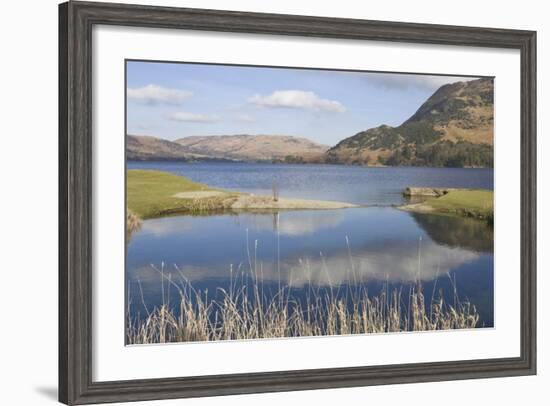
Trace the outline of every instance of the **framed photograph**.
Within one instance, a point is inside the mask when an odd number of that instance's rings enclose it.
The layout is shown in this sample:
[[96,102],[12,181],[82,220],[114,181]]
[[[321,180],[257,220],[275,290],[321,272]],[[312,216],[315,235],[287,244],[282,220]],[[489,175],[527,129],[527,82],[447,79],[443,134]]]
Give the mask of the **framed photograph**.
[[536,205],[536,32],[527,31],[68,1],[59,7],[59,264],[59,400],[67,405],[524,375],[536,374]]

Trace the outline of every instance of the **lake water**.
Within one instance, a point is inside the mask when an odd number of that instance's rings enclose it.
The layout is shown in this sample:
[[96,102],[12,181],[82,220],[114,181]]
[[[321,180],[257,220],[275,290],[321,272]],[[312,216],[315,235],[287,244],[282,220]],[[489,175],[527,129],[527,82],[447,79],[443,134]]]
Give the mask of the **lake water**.
[[300,300],[306,289],[315,286],[320,289],[338,289],[360,283],[368,287],[369,293],[376,294],[385,289],[410,289],[420,279],[426,297],[441,293],[452,304],[454,300],[468,300],[475,305],[481,316],[480,326],[493,327],[493,230],[483,223],[471,219],[403,212],[393,207],[405,202],[402,191],[408,186],[460,187],[493,189],[493,171],[488,169],[414,168],[371,168],[327,165],[287,165],[226,163],[127,162],[128,169],[156,169],[174,173],[214,187],[270,195],[272,184],[277,182],[281,197],[332,200],[355,203],[372,207],[335,210],[225,213],[206,216],[176,216],[144,221],[140,230],[132,235],[127,248],[127,277],[131,314],[135,316],[177,297],[177,290],[170,289],[166,275],[174,280],[184,277],[197,290],[210,292],[209,297],[214,299],[219,288],[228,289],[238,280],[240,284],[248,284],[252,268],[267,294],[278,286],[288,286],[296,300]]
[[127,167],[131,169],[156,169],[184,176],[194,181],[215,187],[253,193],[271,195],[274,182],[280,187],[281,197],[304,198],[341,201],[358,204],[387,206],[404,203],[402,192],[406,186],[457,187],[493,189],[493,169],[482,169],[399,167],[371,168],[337,165],[288,165],[237,163],[197,163],[189,164],[174,162],[128,162]]

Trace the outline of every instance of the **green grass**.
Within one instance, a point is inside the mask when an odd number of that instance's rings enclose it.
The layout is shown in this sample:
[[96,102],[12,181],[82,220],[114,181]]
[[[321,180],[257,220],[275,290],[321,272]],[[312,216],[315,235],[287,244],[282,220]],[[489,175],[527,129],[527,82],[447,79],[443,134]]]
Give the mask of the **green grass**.
[[426,204],[430,206],[437,211],[468,216],[492,221],[494,209],[493,203],[494,193],[488,190],[470,190],[464,189],[451,191],[445,195],[438,198],[426,200]]
[[232,193],[227,193],[221,196],[197,199],[185,199],[173,197],[176,193],[198,191],[211,191],[218,190],[199,183],[193,182],[184,177],[156,170],[127,170],[127,208],[143,219],[158,217],[170,214],[181,213],[195,213],[207,210],[222,209],[230,206],[238,194]]

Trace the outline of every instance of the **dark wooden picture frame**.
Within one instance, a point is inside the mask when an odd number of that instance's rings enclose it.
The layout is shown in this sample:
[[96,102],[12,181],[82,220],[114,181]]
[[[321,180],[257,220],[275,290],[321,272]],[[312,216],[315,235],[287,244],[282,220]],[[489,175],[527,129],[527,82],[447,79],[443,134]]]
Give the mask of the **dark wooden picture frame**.
[[[70,2],[59,5],[59,401],[68,404],[78,404],[208,396],[434,381],[526,375],[536,374],[536,32],[512,30],[389,22],[210,10],[142,6],[103,3]],[[460,361],[272,372],[141,380],[96,382],[92,380],[92,154],[92,27],[97,24],[110,25],[283,35],[481,47],[518,49],[521,55],[521,351],[518,358],[484,359]]]

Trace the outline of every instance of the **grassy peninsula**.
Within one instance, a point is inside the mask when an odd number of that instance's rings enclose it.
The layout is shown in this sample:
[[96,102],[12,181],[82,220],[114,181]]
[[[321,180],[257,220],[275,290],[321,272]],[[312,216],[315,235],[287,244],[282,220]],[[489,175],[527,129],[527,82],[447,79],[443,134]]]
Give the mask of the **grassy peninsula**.
[[[127,170],[127,201],[128,209],[143,219],[158,217],[175,213],[187,213],[198,212],[210,209],[218,209],[229,208],[238,197],[238,193],[227,192],[211,188],[206,185],[194,182],[184,177],[165,172],[154,170]],[[188,198],[177,197],[178,193],[187,193]]]
[[452,214],[480,219],[492,223],[494,214],[494,195],[493,191],[480,189],[452,189],[438,197],[428,197],[423,201],[419,203],[411,204],[399,207],[402,209],[409,211],[425,213],[431,213]]
[[267,210],[334,209],[358,207],[357,205],[343,202],[299,199],[281,198],[277,195],[269,196],[261,196],[212,188],[204,184],[194,182],[184,177],[156,170],[127,170],[127,201],[128,211],[142,219],[158,217],[173,214],[190,214],[226,210]]

